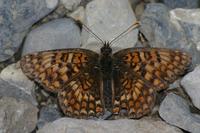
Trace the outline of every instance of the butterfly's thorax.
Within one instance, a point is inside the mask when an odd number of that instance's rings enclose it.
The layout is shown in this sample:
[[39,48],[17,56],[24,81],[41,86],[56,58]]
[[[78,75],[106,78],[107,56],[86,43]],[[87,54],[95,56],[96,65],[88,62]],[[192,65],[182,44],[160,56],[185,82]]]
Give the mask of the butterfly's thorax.
[[108,78],[111,77],[112,71],[112,57],[110,56],[101,56],[100,59],[100,68],[104,78]]

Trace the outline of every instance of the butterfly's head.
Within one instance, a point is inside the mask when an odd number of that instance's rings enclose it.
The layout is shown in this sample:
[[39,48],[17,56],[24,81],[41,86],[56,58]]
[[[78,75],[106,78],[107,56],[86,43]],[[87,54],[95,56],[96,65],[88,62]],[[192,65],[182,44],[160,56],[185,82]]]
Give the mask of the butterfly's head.
[[101,54],[105,56],[108,56],[112,54],[112,50],[110,46],[110,43],[109,42],[105,42],[103,47],[101,49]]

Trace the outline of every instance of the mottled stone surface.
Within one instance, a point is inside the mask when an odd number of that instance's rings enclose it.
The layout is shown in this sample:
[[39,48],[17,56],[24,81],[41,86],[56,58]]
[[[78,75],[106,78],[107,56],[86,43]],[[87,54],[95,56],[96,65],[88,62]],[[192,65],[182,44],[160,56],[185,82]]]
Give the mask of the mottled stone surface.
[[81,0],[60,0],[61,4],[63,4],[64,5],[66,9],[71,10],[69,11],[76,9],[81,2]]
[[16,0],[18,1],[12,0],[1,0],[0,3],[0,61],[3,61],[11,57],[19,48],[23,40],[23,39],[27,32],[30,27],[36,22],[49,13],[57,6],[58,2],[58,0],[39,0],[41,1],[33,0]]
[[54,121],[62,117],[62,115],[58,109],[57,107],[51,106],[50,105],[48,106],[42,107],[39,113],[39,119],[37,125],[37,127],[40,129],[41,128],[46,124]]
[[33,131],[35,129],[37,121],[37,114],[38,110],[37,107],[36,107],[25,101],[21,100],[16,100],[15,98],[7,97],[2,97],[4,98],[0,98],[0,132],[3,133],[29,133]]
[[[32,95],[30,95],[29,91],[24,88],[23,89],[19,87],[21,86],[11,85],[13,84],[9,82],[11,81],[5,81],[0,78],[0,97],[5,96],[9,97],[13,97],[17,99],[21,99],[30,103],[34,105],[38,105],[37,104],[35,97]],[[29,80],[28,82],[30,82]]]
[[34,97],[35,93],[34,95],[35,83],[27,78],[22,71],[20,67],[20,63],[18,62],[13,64],[12,64],[3,69],[0,74],[0,78],[12,85],[15,86],[23,91],[29,95],[33,97]]
[[85,8],[83,6],[79,6],[75,11],[69,14],[69,16],[75,20],[77,20],[83,22],[84,22],[85,18]]
[[172,9],[177,8],[198,8],[199,6],[198,7],[199,3],[199,0],[162,0],[163,3],[167,6]]
[[192,56],[193,62],[194,64],[198,64],[200,61],[200,55],[198,51],[197,50],[196,46],[193,42],[188,39],[190,38],[186,35],[185,31],[175,19],[170,15],[169,10],[166,6],[162,4],[155,3],[153,4],[148,4],[141,18],[142,27],[141,25],[140,29],[149,41],[150,45],[153,47],[164,47],[173,49],[177,49],[189,52]]
[[90,120],[82,120],[66,118],[62,118],[46,125],[36,133],[53,133],[57,132],[62,133],[123,133],[121,132],[128,133],[134,133],[132,132],[139,133],[157,133],[155,132],[164,133],[182,133],[182,131],[175,127],[168,125],[162,121],[145,118],[138,120],[127,120],[129,119],[113,120],[98,121]]
[[72,19],[69,19],[64,18],[60,19],[57,19],[44,24],[37,28],[31,31],[28,35],[25,41],[25,43],[23,49],[23,55],[27,53],[30,53],[36,51],[40,51],[56,49],[71,48],[76,48],[80,46],[80,30],[79,28]]
[[168,123],[172,125],[176,126],[185,130],[192,133],[199,133],[200,129],[200,115],[196,115],[191,113],[187,102],[182,98],[179,96],[172,93],[169,93],[164,100],[161,105],[159,109],[159,113],[162,118],[163,119]]
[[194,69],[195,70],[189,73],[181,80],[181,84],[185,90],[186,93],[188,94],[194,105],[196,107],[199,109],[200,109],[200,77],[199,79],[200,73],[200,66],[198,66]]
[[200,51],[200,9],[175,9],[171,11],[170,10],[170,15],[172,19],[178,22],[183,29],[184,32],[189,41],[193,42],[196,46],[198,51]]
[[[114,0],[116,1],[110,0],[94,0],[87,4],[86,9],[86,15],[84,23],[98,36],[104,41],[110,41],[124,31],[132,24],[136,21],[135,15],[134,14],[131,8],[130,4],[128,0]],[[124,36],[120,38],[112,45],[113,51],[117,51],[117,50],[129,47],[134,47],[137,40],[137,35],[138,31],[139,30],[135,29]],[[102,47],[102,43],[93,36],[87,32],[88,31],[83,30],[82,35],[82,47],[85,48],[91,49],[97,52],[99,52],[100,47]]]

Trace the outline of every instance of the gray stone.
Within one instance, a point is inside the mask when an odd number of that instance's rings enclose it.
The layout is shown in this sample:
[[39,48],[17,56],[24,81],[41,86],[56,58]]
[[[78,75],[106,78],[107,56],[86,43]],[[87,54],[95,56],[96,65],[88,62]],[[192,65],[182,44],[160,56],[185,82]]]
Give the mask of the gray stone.
[[159,109],[159,113],[162,118],[168,123],[172,125],[176,126],[185,130],[189,132],[195,133],[199,133],[200,129],[200,115],[194,114],[191,113],[188,105],[186,101],[182,98],[172,93],[169,93],[161,104],[160,108]]
[[18,62],[13,64],[12,64],[3,69],[0,74],[0,78],[12,85],[15,86],[23,91],[29,95],[33,97],[35,96],[34,91],[35,87],[36,87],[34,82],[28,79],[23,73],[20,67],[20,63]]
[[135,8],[135,14],[138,19],[140,19],[140,18],[144,11],[145,5],[145,4],[146,3],[142,2],[138,4],[137,5]]
[[108,133],[123,133],[121,132],[128,133],[134,133],[132,132],[139,133],[157,133],[155,132],[164,133],[183,133],[178,128],[168,125],[162,121],[160,120],[155,120],[147,118],[145,118],[138,120],[130,120],[126,119],[116,120],[109,120],[103,121],[99,120],[99,121],[78,119],[62,118],[46,125],[36,133],[53,133],[57,132],[62,133]]
[[199,0],[162,0],[163,3],[167,6],[172,9],[177,8],[198,8],[199,4]]
[[200,9],[175,9],[170,11],[170,15],[173,20],[178,22],[183,29],[185,33],[185,34],[189,41],[194,42],[192,43],[196,44],[197,50],[200,51]]
[[79,28],[72,19],[68,19],[62,18],[64,19],[57,19],[44,24],[37,28],[31,31],[26,38],[23,50],[23,55],[27,53],[33,52],[36,51],[40,51],[56,49],[71,48],[76,48],[80,46],[80,30]]
[[75,11],[70,14],[68,15],[75,20],[79,21],[84,22],[85,18],[85,8],[83,6],[79,6],[81,7],[78,7]]
[[192,54],[193,63],[196,64],[200,63],[200,54],[197,49],[194,43],[195,42],[190,41],[188,37],[186,35],[184,30],[176,20],[175,21],[173,17],[171,17],[168,9],[165,5],[156,3],[152,4],[148,4],[141,18],[141,25],[142,25],[140,29],[141,31],[146,37],[149,41],[150,45],[153,47],[162,47],[181,50],[186,51]]
[[13,98],[9,97],[4,97],[0,99],[0,132],[3,133],[29,133],[35,129],[37,120],[37,114],[38,110],[37,107],[34,106],[29,103],[22,100],[17,100]]
[[198,66],[194,69],[195,70],[189,73],[185,76],[184,77],[181,81],[181,84],[185,90],[185,91],[189,96],[192,101],[192,102],[194,105],[195,106],[199,109],[200,109],[200,79],[196,77],[199,77],[200,75],[200,66]]
[[[11,81],[5,81],[0,78],[0,97],[5,96],[9,97],[13,97],[17,99],[23,99],[25,101],[29,102],[34,105],[37,105],[37,102],[33,94],[32,96],[29,91],[29,89],[26,89],[16,85],[17,84],[13,85],[14,84],[11,80],[12,83],[9,82]],[[29,82],[31,81],[25,80]]]
[[1,0],[0,5],[0,61],[3,61],[13,56],[13,55],[19,48],[23,40],[23,39],[27,32],[30,27],[36,22],[45,16],[53,10],[57,6],[58,2],[58,0],[42,0],[38,1],[32,0],[20,0],[16,1],[10,0]]
[[[87,4],[86,9],[85,25],[86,25],[98,36],[104,41],[110,41],[124,31],[131,25],[135,22],[136,22],[136,19],[134,14],[131,8],[130,4],[128,0],[114,0],[116,1],[110,0],[94,0]],[[135,45],[137,41],[137,36],[138,30],[136,29],[130,32],[124,36],[118,39],[112,46],[114,52],[120,49],[135,46]],[[89,33],[85,30],[83,28],[82,35],[82,46],[83,48],[87,48],[95,51],[98,52],[102,46],[102,42],[96,39]]]
[[61,113],[60,112],[57,107],[51,106],[45,106],[47,107],[42,107],[39,114],[39,119],[37,125],[37,127],[40,129],[41,128],[46,124],[50,122],[52,122],[62,117]]
[[71,10],[69,11],[76,9],[81,2],[81,0],[61,0],[61,4],[63,4],[64,5],[66,9]]

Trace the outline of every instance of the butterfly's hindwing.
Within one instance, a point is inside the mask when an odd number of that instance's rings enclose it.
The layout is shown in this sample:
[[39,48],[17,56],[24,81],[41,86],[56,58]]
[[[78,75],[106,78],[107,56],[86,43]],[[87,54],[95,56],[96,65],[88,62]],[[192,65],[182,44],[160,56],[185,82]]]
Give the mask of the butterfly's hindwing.
[[60,105],[65,115],[72,117],[81,118],[88,118],[91,116],[98,117],[104,114],[104,108],[102,98],[102,92],[101,94],[102,88],[102,81],[99,76],[99,73],[97,72],[95,73],[81,73],[79,77],[70,81],[67,85],[65,85],[63,89],[59,92],[58,97]]
[[150,84],[146,82],[144,78],[137,75],[133,75],[135,74],[130,72],[130,70],[122,69],[121,69],[118,75],[114,75],[113,80],[113,85],[115,89],[115,94],[113,98],[114,99],[113,106],[113,114],[127,117],[132,118],[139,118],[143,116],[144,115],[148,114],[151,110],[155,102],[155,88]]

